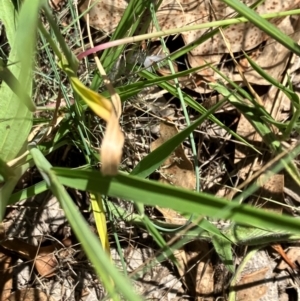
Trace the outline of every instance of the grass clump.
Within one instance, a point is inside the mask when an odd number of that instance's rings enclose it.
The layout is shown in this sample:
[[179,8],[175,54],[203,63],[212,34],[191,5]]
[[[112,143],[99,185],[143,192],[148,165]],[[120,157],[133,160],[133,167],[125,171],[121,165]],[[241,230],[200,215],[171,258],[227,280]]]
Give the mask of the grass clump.
[[[229,25],[251,22],[269,36],[261,45],[253,45],[257,52],[264,51],[259,47],[270,47],[269,40],[280,44],[291,54],[299,55],[300,49],[296,42],[266,19],[286,17],[287,12],[269,13],[259,17],[255,12],[255,6],[248,7],[238,1],[229,0],[223,1],[236,12],[232,18],[175,29],[166,30],[161,21],[160,8],[140,0],[130,1],[115,29],[107,35],[89,29],[89,18],[81,19],[77,8],[70,0],[63,10],[54,16],[46,1],[31,0],[21,5],[0,2],[0,19],[3,23],[8,43],[1,46],[0,75],[2,82],[0,89],[0,133],[1,217],[5,218],[6,207],[49,190],[57,198],[72,229],[111,299],[142,300],[134,291],[127,274],[125,261],[122,255],[123,276],[111,261],[109,232],[106,227],[107,219],[110,224],[124,220],[140,230],[148,232],[160,250],[155,258],[162,262],[167,256],[178,267],[173,250],[200,236],[211,241],[217,253],[231,273],[235,273],[230,243],[254,245],[277,241],[290,241],[299,239],[299,221],[292,217],[260,209],[252,205],[253,200],[268,181],[281,172],[298,187],[300,180],[297,163],[300,147],[290,139],[299,125],[299,98],[288,73],[275,76],[255,62],[255,54],[248,49],[233,52],[234,46],[225,38]],[[194,167],[195,184],[194,191],[168,184],[162,180],[163,169],[170,168],[163,163],[182,145]],[[263,82],[273,86],[290,102],[293,114],[284,120],[277,118],[264,102],[260,87],[256,88],[247,73],[250,66]],[[218,35],[223,36],[226,47],[221,56],[223,60],[214,63],[207,58],[202,59],[203,64],[191,68],[184,59],[191,59],[192,53]],[[66,187],[88,193],[99,238],[90,230],[82,212],[78,211]],[[151,144],[158,136],[157,127],[162,121],[175,125],[180,130],[150,153]],[[185,220],[184,224],[151,218],[157,212],[150,206],[177,210]],[[188,43],[174,35],[201,29],[208,30],[198,38]],[[20,185],[20,180],[30,169],[38,180]],[[119,254],[123,253],[116,226],[111,229]],[[256,167],[246,169],[239,163],[251,156]],[[180,242],[174,238],[167,244],[165,233],[184,235]],[[223,70],[229,65],[240,75],[239,81]],[[244,158],[235,159],[240,145],[244,146]],[[230,221],[230,227],[219,227],[216,221]],[[214,127],[224,138],[211,134],[208,130]],[[272,197],[261,194],[260,200],[271,202]],[[99,46],[93,48],[93,39],[101,41]],[[246,129],[240,127],[242,117],[247,125]],[[123,206],[133,208],[127,215]],[[180,166],[180,157],[171,164]],[[144,66],[145,57],[153,64]],[[166,118],[165,109],[171,111],[170,116]],[[148,32],[149,26],[153,26],[155,30]],[[83,50],[86,43],[91,50]],[[169,97],[162,100],[161,95]]]

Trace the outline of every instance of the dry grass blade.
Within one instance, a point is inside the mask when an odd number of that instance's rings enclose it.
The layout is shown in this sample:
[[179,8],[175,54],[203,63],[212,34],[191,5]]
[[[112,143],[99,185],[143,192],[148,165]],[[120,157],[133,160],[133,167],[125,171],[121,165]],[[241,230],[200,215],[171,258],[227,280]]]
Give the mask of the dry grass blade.
[[[97,55],[94,55],[95,60],[99,71],[104,80],[104,84],[105,84],[111,96],[112,108],[109,119],[107,121],[107,126],[106,131],[104,137],[102,141],[101,149],[100,153],[102,165],[101,170],[104,175],[116,175],[118,171],[118,167],[121,160],[122,154],[122,150],[124,143],[124,136],[120,128],[119,123],[119,119],[122,113],[121,101],[119,95],[115,91]],[[89,12],[86,16],[87,20],[88,30],[89,37],[91,46],[94,47],[90,31],[89,23],[90,21]],[[91,0],[90,0],[88,6],[90,6]]]

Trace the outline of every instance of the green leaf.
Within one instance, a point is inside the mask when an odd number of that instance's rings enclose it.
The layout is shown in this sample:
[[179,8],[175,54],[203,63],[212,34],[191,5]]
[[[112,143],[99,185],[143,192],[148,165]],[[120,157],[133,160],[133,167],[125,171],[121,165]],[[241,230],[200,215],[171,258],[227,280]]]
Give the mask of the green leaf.
[[[17,23],[17,12],[15,12],[11,1],[0,1],[0,20],[2,20],[6,29],[8,29],[8,36],[11,48],[11,51],[8,58],[10,65],[9,67],[2,67],[2,71],[6,74],[11,74],[15,80],[10,88],[4,81],[2,84],[0,90],[0,157],[5,163],[19,156],[25,149],[27,138],[32,126],[32,114],[28,108],[28,95],[31,96],[32,78],[32,73],[31,68],[27,70],[23,71],[22,78],[25,80],[22,82],[18,81],[21,75],[21,65],[18,54],[22,52],[17,49],[20,45],[17,39],[17,36],[21,36],[15,31],[15,26]],[[23,33],[30,41],[26,40],[26,44],[33,43],[33,39],[30,39],[26,27],[22,29]],[[27,57],[28,62],[32,62],[32,58],[29,53]],[[16,95],[23,96],[21,99]],[[23,51],[25,46],[21,45]],[[25,18],[29,19],[32,18],[28,16]],[[24,58],[28,54],[23,54]],[[34,4],[32,9],[35,9]],[[15,83],[20,83],[19,86]]]

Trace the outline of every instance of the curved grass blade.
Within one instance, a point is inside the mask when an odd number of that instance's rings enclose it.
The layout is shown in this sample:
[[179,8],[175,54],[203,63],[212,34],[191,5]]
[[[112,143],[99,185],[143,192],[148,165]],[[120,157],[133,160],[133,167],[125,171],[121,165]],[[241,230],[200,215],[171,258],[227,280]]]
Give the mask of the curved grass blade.
[[55,174],[52,170],[52,167],[42,153],[33,145],[30,145],[30,152],[39,171],[52,192],[56,196],[60,203],[73,230],[94,267],[104,286],[107,290],[113,300],[120,300],[118,295],[116,289],[128,300],[137,301],[142,301],[134,292],[128,280],[120,274],[112,264],[107,254],[103,249],[99,240],[91,231],[87,223],[76,207],[65,189]]

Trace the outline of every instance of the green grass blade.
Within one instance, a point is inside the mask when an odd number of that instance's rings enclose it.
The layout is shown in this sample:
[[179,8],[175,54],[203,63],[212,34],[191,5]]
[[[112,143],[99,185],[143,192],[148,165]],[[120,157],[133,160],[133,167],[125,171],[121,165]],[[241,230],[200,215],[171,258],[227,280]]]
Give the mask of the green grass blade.
[[82,246],[93,265],[104,286],[114,300],[120,300],[115,288],[128,300],[137,301],[141,300],[133,291],[130,284],[117,270],[112,264],[109,257],[103,249],[99,240],[91,231],[87,223],[79,212],[75,205],[55,174],[51,169],[52,167],[41,152],[31,144],[30,148],[30,152],[39,171],[50,189],[60,202],[60,203],[73,230],[79,240],[82,244]]
[[[206,64],[206,65],[199,67],[192,68],[184,71],[178,72],[173,75],[164,76],[162,77],[156,76],[151,79],[149,79],[145,81],[141,81],[131,84],[118,87],[116,89],[122,101],[126,100],[130,97],[137,95],[141,90],[145,88],[154,86],[154,85],[175,79],[180,77],[187,76],[192,73],[204,68],[205,67],[209,66],[209,64]],[[106,92],[102,93],[103,96],[108,98],[110,96],[108,92]],[[194,101],[194,106],[196,106],[196,104]]]
[[[78,60],[68,46],[63,36],[62,35],[58,26],[54,20],[48,2],[44,1],[43,2],[43,6],[44,12],[49,23],[55,35],[57,40],[59,43],[62,50],[62,52],[58,51],[55,51],[55,52],[61,62],[63,58],[62,55],[63,54],[68,63],[68,64],[74,72],[76,72],[78,67]],[[56,48],[54,45],[53,50],[57,50],[57,46]],[[49,38],[49,36],[45,34],[45,37]],[[42,25],[40,25],[40,28],[42,28]],[[51,41],[52,44],[55,42]],[[51,36],[50,39],[51,40]]]
[[230,91],[222,84],[215,83],[209,85],[217,91],[224,96],[229,96],[229,100],[231,104],[237,108],[247,119],[256,130],[262,138],[266,144],[268,146],[274,151],[280,150],[280,142],[277,140],[275,135],[266,122],[265,123],[261,117],[266,116],[270,117],[269,112],[268,114],[264,108],[257,104],[255,106],[249,105],[242,100],[242,98]]
[[[235,133],[234,131],[227,127],[214,116],[211,114],[208,118],[219,126],[224,129],[239,141],[240,141],[251,148],[254,148],[247,141]],[[192,97],[187,94],[183,92],[183,95],[185,103],[189,105],[189,106],[204,115],[207,110],[202,106],[195,101]],[[169,83],[167,82],[162,82],[158,85],[162,88],[166,90],[170,93],[176,97],[177,97],[177,92],[175,87]],[[142,71],[138,73],[145,78],[150,80],[158,77],[158,76],[146,70],[142,70]]]
[[[141,24],[141,19],[145,10],[149,4],[147,1],[141,0],[130,0],[119,23],[111,38],[111,42],[112,41],[133,35],[137,29]],[[119,47],[106,49],[101,56],[100,60],[105,70],[108,74],[114,65],[118,60],[124,51],[126,45],[120,45]],[[98,73],[94,77],[91,87],[92,89],[97,90],[102,80]],[[143,27],[147,28],[147,23],[150,22],[150,17],[149,20],[143,20]]]
[[26,164],[23,165],[18,167],[13,170],[13,176],[10,176],[8,180],[3,184],[0,187],[0,220],[1,222],[6,212],[6,208],[9,198],[13,191],[16,185],[21,177],[30,166],[27,162]]
[[[112,40],[113,46],[103,46],[98,45],[96,50],[91,48],[89,51],[90,54],[109,48],[107,47],[114,47],[125,44],[135,42],[167,36],[181,34],[179,33],[190,31],[207,28],[216,28],[195,41],[190,43],[174,53],[170,57],[171,59],[175,59],[191,50],[217,33],[219,29],[215,27],[225,27],[230,25],[249,22],[247,18],[241,17],[237,17],[239,18],[221,20],[194,25],[186,26],[178,28],[167,29],[163,31],[140,35],[129,38],[119,39],[121,40]],[[260,15],[260,17],[267,19],[296,15],[299,14],[300,10],[296,9],[294,10],[279,12],[264,14]]]
[[[253,69],[259,73],[263,78],[267,80],[273,85],[283,92],[290,99],[292,103],[295,108],[294,114],[293,115],[291,121],[287,122],[286,125],[286,129],[283,133],[282,140],[287,140],[290,135],[293,129],[298,121],[300,114],[300,101],[298,96],[296,92],[295,92],[290,88],[286,87],[279,82],[271,76],[266,72],[258,65],[245,53],[245,55]],[[266,119],[263,120],[270,120],[271,118],[268,116],[262,116]],[[276,121],[272,120],[271,123],[276,126]]]
[[254,61],[245,53],[244,54],[245,56],[249,62],[252,68],[266,80],[270,82],[270,84],[274,85],[275,86],[279,89],[284,92],[289,99],[294,101],[297,103],[299,103],[299,98],[297,94],[294,91],[283,85],[277,80],[271,76],[264,70]]
[[26,89],[24,89],[23,85],[21,85],[17,78],[14,75],[8,68],[4,66],[3,61],[2,63],[0,58],[0,79],[2,79],[11,90],[18,96],[19,100],[20,100],[24,99],[24,103],[30,111],[31,107],[32,109],[31,103],[31,99],[27,93]]
[[17,19],[17,15],[14,9],[14,7],[11,1],[6,1],[2,0],[1,2],[0,0],[0,19],[3,23],[5,27],[5,31],[8,41],[9,44],[12,45],[14,41]]
[[131,173],[131,175],[139,176],[140,177],[145,178],[153,172],[167,159],[176,148],[180,144],[204,121],[205,121],[210,114],[211,114],[221,106],[225,100],[220,102],[213,107],[209,110],[196,121],[185,129],[167,141],[152,152],[140,161]]
[[260,16],[252,9],[248,7],[239,0],[223,0],[227,5],[231,7],[241,15],[246,18],[255,25],[271,37],[280,43],[285,46],[295,54],[300,55],[300,46],[293,39],[286,35],[282,32],[274,25],[269,22]]
[[[236,202],[229,202],[227,200],[204,193],[197,193],[167,185],[162,184],[121,173],[115,177],[111,178],[102,176],[100,172],[92,171],[71,170],[60,168],[54,168],[54,171],[63,185],[69,186],[77,189],[90,191],[121,198],[150,205],[157,205],[164,207],[171,208],[180,212],[200,214],[206,216],[228,218],[235,222],[259,227],[269,229],[282,229],[296,233],[300,230],[300,222],[296,219],[289,217],[267,212],[247,205],[240,205]],[[297,155],[298,148],[295,152],[291,152],[290,155]],[[229,211],[226,207],[229,206]]]
[[41,181],[41,182],[26,188],[14,193],[11,195],[9,200],[8,205],[10,205],[14,204],[19,201],[28,199],[29,198],[37,195],[47,190],[48,190],[48,188],[45,182],[46,181]]

